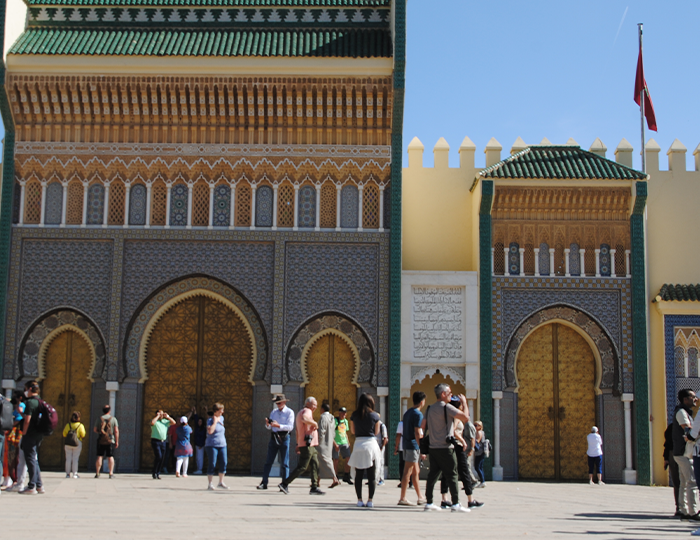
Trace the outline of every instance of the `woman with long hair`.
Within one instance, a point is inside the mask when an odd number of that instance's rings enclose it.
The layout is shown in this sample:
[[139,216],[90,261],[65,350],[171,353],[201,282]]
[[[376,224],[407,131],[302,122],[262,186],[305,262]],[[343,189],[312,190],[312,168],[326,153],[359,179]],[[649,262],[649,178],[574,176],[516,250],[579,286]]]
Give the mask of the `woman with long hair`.
[[219,481],[218,488],[228,490],[229,488],[224,482],[224,477],[226,473],[227,463],[227,445],[225,437],[224,416],[223,418],[224,405],[218,402],[213,405],[213,413],[207,422],[207,436],[205,445],[208,461],[208,490],[214,490],[213,481],[214,469],[218,469]]
[[[376,436],[380,431],[379,416],[374,410],[375,404],[373,397],[369,394],[363,392],[358,401],[357,408],[352,414],[350,420],[351,431],[356,437],[353,451],[348,464],[355,469],[355,489],[358,501],[356,506],[373,508],[373,498],[376,486],[376,467],[379,462],[379,455],[380,451]],[[369,489],[369,497],[366,504],[362,498],[362,487],[365,473],[368,479]]]

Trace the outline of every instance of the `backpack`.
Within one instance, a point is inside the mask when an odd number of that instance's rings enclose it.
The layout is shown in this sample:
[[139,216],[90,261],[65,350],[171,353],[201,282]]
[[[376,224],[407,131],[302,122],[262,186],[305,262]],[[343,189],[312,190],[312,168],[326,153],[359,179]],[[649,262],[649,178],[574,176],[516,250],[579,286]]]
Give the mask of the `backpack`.
[[50,436],[56,430],[58,423],[58,415],[54,407],[45,401],[37,398],[39,405],[37,410],[38,414],[37,423],[35,424],[37,432],[44,436]]
[[[68,424],[69,430],[68,434],[64,438],[64,446],[76,447],[80,444],[76,433],[77,427],[75,430],[71,428],[71,423]],[[78,422],[78,428],[80,425]]]
[[112,444],[112,434],[111,417],[107,420],[102,419],[99,437],[98,440],[98,444],[104,446]]
[[0,433],[4,433],[4,432],[12,429],[14,424],[13,419],[13,406],[11,402],[4,397],[0,396]]

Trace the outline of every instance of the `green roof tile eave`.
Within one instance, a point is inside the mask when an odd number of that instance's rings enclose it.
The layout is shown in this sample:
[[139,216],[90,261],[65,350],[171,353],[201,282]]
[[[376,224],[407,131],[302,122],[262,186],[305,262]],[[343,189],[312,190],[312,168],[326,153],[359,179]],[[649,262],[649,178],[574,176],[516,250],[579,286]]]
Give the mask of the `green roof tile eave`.
[[390,0],[24,0],[30,6],[79,6],[84,7],[93,6],[138,7],[150,6],[185,7],[245,7],[249,8],[266,7],[300,8],[304,7],[327,8],[364,8],[390,7]]
[[655,298],[652,302],[667,301],[691,301],[695,302],[700,301],[700,284],[691,284],[687,285],[677,284],[664,284]]

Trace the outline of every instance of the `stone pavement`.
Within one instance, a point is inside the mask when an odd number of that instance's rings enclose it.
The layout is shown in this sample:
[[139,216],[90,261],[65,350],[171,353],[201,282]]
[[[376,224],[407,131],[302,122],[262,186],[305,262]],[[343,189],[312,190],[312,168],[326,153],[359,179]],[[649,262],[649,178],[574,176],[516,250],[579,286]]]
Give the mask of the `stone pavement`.
[[166,474],[161,481],[152,480],[149,475],[116,475],[112,481],[104,475],[98,480],[86,473],[79,479],[67,479],[60,473],[43,473],[47,494],[28,497],[9,492],[0,494],[0,520],[4,530],[36,539],[193,539],[253,538],[273,540],[378,537],[411,538],[470,538],[503,540],[516,537],[577,539],[595,536],[608,540],[689,538],[695,526],[672,518],[673,496],[670,488],[609,485],[525,483],[490,483],[475,493],[487,505],[466,515],[446,512],[424,513],[421,508],[396,507],[399,492],[396,480],[376,489],[375,509],[355,508],[354,487],[343,485],[332,490],[322,497],[308,495],[308,479],[299,479],[290,486],[291,494],[286,496],[272,486],[266,491],[255,490],[259,477],[226,477],[231,491],[206,491],[206,477],[194,476],[178,479]]

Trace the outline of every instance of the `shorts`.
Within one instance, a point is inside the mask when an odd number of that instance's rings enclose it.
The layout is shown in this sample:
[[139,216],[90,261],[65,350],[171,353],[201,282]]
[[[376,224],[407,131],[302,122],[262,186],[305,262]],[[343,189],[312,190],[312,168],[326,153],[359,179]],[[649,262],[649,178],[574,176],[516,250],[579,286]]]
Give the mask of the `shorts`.
[[337,460],[341,455],[345,459],[349,459],[351,455],[350,447],[349,444],[342,444],[344,445],[339,445],[339,449],[337,450],[334,448],[332,452],[332,459]]
[[602,474],[602,455],[594,457],[588,456],[588,462],[589,474]]
[[404,459],[405,462],[416,463],[420,463],[420,450],[408,449],[403,449]]
[[97,457],[114,457],[114,444],[105,445],[99,444],[97,446]]

